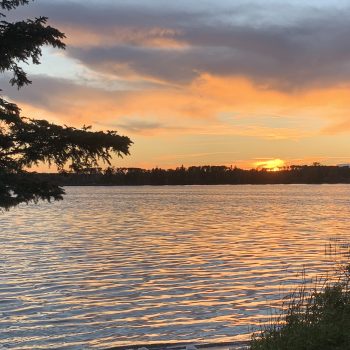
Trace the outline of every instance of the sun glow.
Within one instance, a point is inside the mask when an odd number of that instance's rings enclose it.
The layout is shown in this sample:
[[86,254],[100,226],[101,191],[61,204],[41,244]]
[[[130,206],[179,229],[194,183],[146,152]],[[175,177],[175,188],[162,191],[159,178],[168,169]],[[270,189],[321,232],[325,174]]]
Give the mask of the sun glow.
[[285,163],[283,160],[279,159],[269,159],[271,160],[267,160],[256,162],[254,164],[257,169],[265,169],[269,171],[276,171],[280,170],[284,165],[285,167]]

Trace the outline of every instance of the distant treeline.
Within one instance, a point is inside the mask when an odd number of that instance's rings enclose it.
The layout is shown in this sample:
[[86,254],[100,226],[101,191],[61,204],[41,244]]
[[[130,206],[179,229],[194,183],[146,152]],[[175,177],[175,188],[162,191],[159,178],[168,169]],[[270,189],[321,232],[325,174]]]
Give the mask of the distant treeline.
[[89,169],[79,173],[66,173],[52,174],[46,173],[34,174],[42,180],[50,180],[62,186],[96,186],[100,185],[109,186],[173,185],[209,185],[232,184],[310,184],[333,183],[350,183],[350,167],[346,166],[326,166],[315,164],[313,165],[300,165],[285,167],[277,171],[269,171],[265,169],[256,169],[246,170],[235,167],[219,166],[192,166],[187,168],[182,166],[175,169],[166,169],[156,168],[152,169],[130,168],[118,168],[110,167],[105,170],[98,168]]

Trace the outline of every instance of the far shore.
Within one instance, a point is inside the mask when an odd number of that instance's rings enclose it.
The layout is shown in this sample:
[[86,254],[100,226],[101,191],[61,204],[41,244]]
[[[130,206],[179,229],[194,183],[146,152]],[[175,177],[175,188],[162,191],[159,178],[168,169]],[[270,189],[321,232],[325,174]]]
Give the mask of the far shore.
[[131,168],[120,168],[108,167],[107,169],[97,168],[84,169],[77,173],[72,172],[50,173],[27,173],[27,176],[33,177],[39,181],[54,183],[60,186],[157,186],[208,185],[260,185],[283,184],[350,184],[350,166],[327,166],[316,164],[312,165],[297,165],[273,169],[254,169],[246,170],[231,166],[192,166],[187,168],[182,166],[175,169],[167,169],[155,168],[151,169]]

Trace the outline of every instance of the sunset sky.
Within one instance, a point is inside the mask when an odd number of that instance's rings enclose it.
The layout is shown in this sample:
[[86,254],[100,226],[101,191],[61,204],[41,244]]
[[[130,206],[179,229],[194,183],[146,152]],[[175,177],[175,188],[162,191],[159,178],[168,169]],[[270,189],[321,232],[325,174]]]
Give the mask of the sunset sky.
[[64,52],[45,48],[41,66],[26,66],[33,84],[18,91],[4,83],[9,77],[2,78],[3,93],[20,105],[27,116],[78,126],[91,125],[96,129],[114,129],[134,140],[130,157],[113,160],[113,165],[124,167],[174,167],[182,165],[235,165],[246,168],[254,167],[272,159],[279,159],[288,164],[309,164],[316,161],[326,164],[350,163],[350,1],[310,0],[306,1],[266,0],[178,0],[174,2],[162,0],[37,0],[30,5],[22,7],[10,13],[7,20],[43,15],[50,17],[50,24],[65,32],[67,48]]

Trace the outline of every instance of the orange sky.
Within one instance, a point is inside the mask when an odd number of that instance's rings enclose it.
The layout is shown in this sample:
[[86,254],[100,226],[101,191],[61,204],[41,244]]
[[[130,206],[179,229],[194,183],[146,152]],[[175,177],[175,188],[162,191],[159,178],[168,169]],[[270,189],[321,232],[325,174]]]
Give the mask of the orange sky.
[[120,1],[73,1],[69,6],[63,1],[38,0],[33,4],[22,9],[20,15],[24,17],[47,15],[53,24],[66,33],[67,50],[63,52],[45,48],[41,66],[25,67],[31,73],[32,85],[19,91],[6,87],[3,92],[20,105],[25,115],[77,126],[88,124],[97,129],[115,129],[134,140],[130,157],[112,160],[114,166],[169,167],[208,164],[231,164],[249,168],[274,159],[279,159],[286,164],[312,163],[335,164],[350,162],[350,118],[349,114],[350,72],[347,62],[350,58],[350,49],[346,35],[348,27],[347,15],[350,9],[344,2],[336,1],[332,4],[322,1],[298,2],[266,1],[263,6],[258,0],[255,7],[242,2],[219,1],[214,10],[208,2],[180,1],[176,7],[170,4],[162,6],[158,0],[151,0],[147,3],[136,0],[127,3]]

